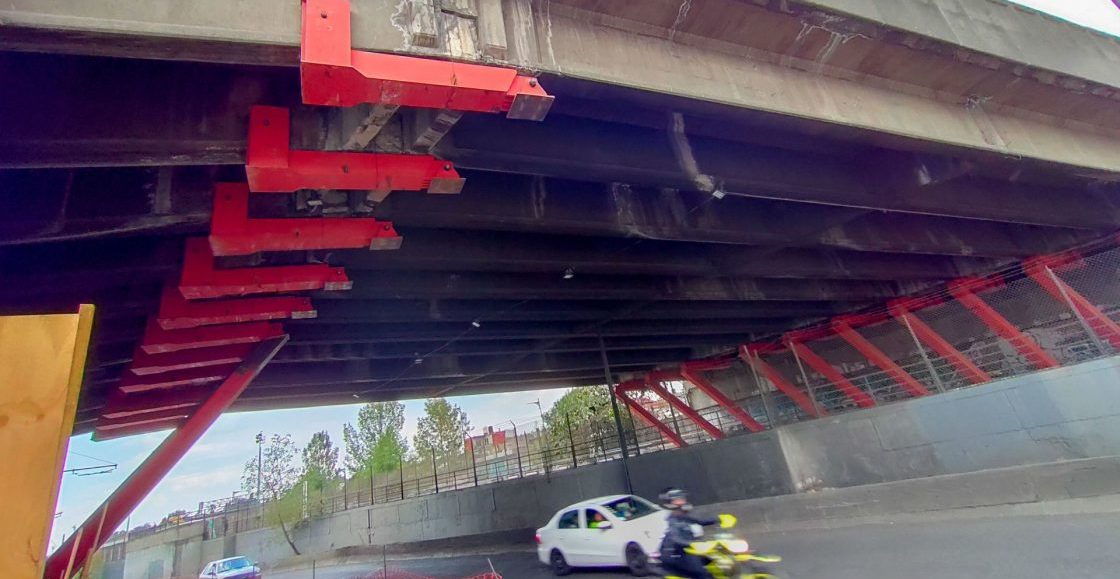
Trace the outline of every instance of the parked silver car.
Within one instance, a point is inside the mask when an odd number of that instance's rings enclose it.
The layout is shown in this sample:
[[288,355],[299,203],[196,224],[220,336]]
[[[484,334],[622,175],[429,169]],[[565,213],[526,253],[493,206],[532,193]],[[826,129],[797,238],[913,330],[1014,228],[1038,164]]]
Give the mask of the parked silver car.
[[246,557],[240,556],[213,561],[204,566],[198,579],[261,579],[261,569]]

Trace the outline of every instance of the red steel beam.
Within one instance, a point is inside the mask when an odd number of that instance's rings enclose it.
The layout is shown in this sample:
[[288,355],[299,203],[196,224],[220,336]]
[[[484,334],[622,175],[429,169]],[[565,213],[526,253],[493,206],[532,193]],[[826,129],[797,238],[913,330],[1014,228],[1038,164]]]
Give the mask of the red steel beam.
[[1031,362],[1038,369],[1056,368],[1061,365],[1033,340],[1022,332],[973,292],[983,287],[988,287],[991,282],[969,278],[952,281],[948,286],[949,292],[963,305]]
[[290,111],[282,107],[252,106],[250,116],[246,170],[249,190],[258,193],[290,193],[303,189],[323,189],[381,191],[426,191],[430,193],[455,194],[460,192],[465,181],[457,172],[451,162],[439,160],[430,155],[298,150],[290,150]]
[[169,430],[178,428],[184,422],[184,418],[180,417],[173,417],[158,421],[144,422],[137,423],[111,430],[100,430],[95,427],[92,437],[94,441],[100,442],[114,439],[160,431],[161,430]]
[[199,386],[197,387],[145,393],[141,395],[128,395],[115,391],[111,394],[101,412],[101,416],[107,418],[119,418],[177,408],[190,408],[202,404],[214,391],[214,386]]
[[[761,432],[765,428],[742,408],[734,402],[698,372],[710,366],[695,362],[686,362],[680,366],[680,376],[691,383],[719,405],[751,432]],[[730,361],[726,365],[710,369],[722,369],[729,367]]]
[[149,354],[142,349],[138,347],[134,354],[129,370],[135,375],[144,375],[157,374],[170,371],[233,364],[243,361],[253,348],[252,344],[235,344],[235,345],[196,349],[156,354]]
[[553,100],[533,78],[519,75],[514,69],[404,56],[364,52],[352,50],[350,8],[350,0],[303,0],[300,74],[303,102],[310,105],[347,106],[367,103],[480,112],[507,112],[507,118],[541,120],[546,116]]
[[917,316],[912,311],[921,305],[910,299],[893,300],[889,306],[890,313],[904,325],[908,324],[910,328],[921,342],[929,346],[939,355],[946,360],[972,384],[977,384],[991,381],[990,375],[980,368]]
[[205,384],[224,380],[234,369],[234,365],[199,367],[146,375],[124,374],[117,388],[122,392],[130,394],[147,391]]
[[913,396],[917,397],[929,395],[929,390],[899,366],[888,356],[855,330],[846,318],[841,317],[832,320],[832,327],[840,337],[851,345],[870,361],[881,369]]
[[[185,299],[202,299],[265,293],[277,293],[307,291],[339,291],[352,289],[352,284],[342,268],[336,268],[323,264],[223,269],[216,269],[215,256],[206,238],[191,238],[186,241],[183,266],[179,285],[179,289]],[[317,218],[306,221],[319,221]]]
[[682,400],[662,386],[659,380],[651,376],[647,376],[645,383],[647,387],[701,428],[711,436],[716,439],[722,439],[726,436],[719,428],[712,424]]
[[277,323],[261,322],[214,326],[208,326],[179,330],[163,330],[154,319],[150,319],[142,338],[140,348],[147,354],[175,352],[186,350],[242,344],[256,343],[284,334],[282,327]]
[[636,401],[630,398],[627,392],[630,390],[639,390],[644,387],[639,383],[622,382],[616,386],[615,392],[619,399],[623,401],[633,411],[649,424],[659,430],[663,437],[671,441],[676,447],[681,448],[689,445],[675,432],[640,404]]
[[227,300],[189,301],[184,299],[177,288],[166,286],[162,294],[157,321],[163,329],[183,329],[211,325],[231,324],[282,319],[306,319],[316,317],[317,313],[313,307],[310,298],[302,297],[283,297],[249,298]]
[[[131,512],[202,436],[213,423],[238,397],[286,342],[287,335],[260,343],[250,358],[243,362],[185,422],[165,440],[125,482],[79,527],[80,531],[99,528],[116,530]],[[105,533],[75,532],[49,556],[45,568],[44,579],[65,579],[66,570],[84,567],[88,559],[112,532]]]
[[141,425],[149,425],[157,423],[163,423],[187,418],[192,412],[192,407],[182,406],[166,408],[144,413],[113,418],[101,417],[94,426],[95,436],[99,433],[109,433],[113,431]]
[[[223,256],[249,255],[264,251],[294,251],[328,249],[352,249],[391,250],[399,248],[402,240],[391,223],[371,218],[335,218],[325,217],[280,219],[279,218],[248,218],[249,188],[245,183],[216,183],[209,244],[212,255]],[[291,267],[311,267],[307,266],[286,266]]]
[[1054,267],[1062,264],[1055,259],[1048,259],[1044,257],[1026,259],[1023,266],[1025,272],[1037,283],[1062,304],[1071,304],[1098,337],[1107,341],[1115,350],[1120,350],[1120,326],[1105,314],[1096,306],[1075,289],[1055,275],[1051,275]]
[[818,355],[806,345],[787,335],[784,339],[786,346],[802,360],[827,380],[838,390],[859,406],[863,408],[876,406],[874,399],[868,394],[860,389],[845,377],[828,362]]
[[829,414],[823,408],[817,409],[811,400],[795,386],[787,381],[780,373],[761,358],[761,349],[768,346],[764,345],[757,347],[750,345],[742,345],[740,349],[740,357],[756,371],[766,377],[769,381],[807,414],[813,417],[823,416]]

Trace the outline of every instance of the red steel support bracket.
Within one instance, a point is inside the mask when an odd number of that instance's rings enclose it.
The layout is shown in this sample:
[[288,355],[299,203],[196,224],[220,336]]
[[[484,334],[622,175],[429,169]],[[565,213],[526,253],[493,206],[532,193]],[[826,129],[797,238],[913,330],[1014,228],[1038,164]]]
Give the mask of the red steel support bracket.
[[167,285],[162,293],[157,321],[163,329],[183,329],[202,326],[273,320],[278,319],[307,319],[316,317],[318,312],[313,308],[310,298],[302,297],[279,297],[231,299],[199,301],[189,301],[183,298],[179,290]]
[[962,278],[949,283],[948,290],[957,300],[1030,361],[1038,369],[1056,368],[1061,365],[1033,340],[1022,332],[978,296],[974,292],[990,287],[999,282],[974,278]]
[[465,179],[461,178],[450,162],[438,160],[430,155],[298,150],[290,150],[290,114],[288,109],[280,107],[252,106],[250,116],[246,170],[249,190],[255,193],[290,193],[303,189],[322,189],[388,191],[425,191],[438,194],[456,194],[461,192]]
[[888,306],[889,312],[901,323],[908,326],[919,340],[930,347],[939,355],[946,360],[972,384],[977,384],[991,381],[990,375],[979,367],[971,360],[957,349],[917,316],[912,312],[926,304],[915,300],[904,298],[891,301]]
[[660,384],[661,376],[665,379],[679,379],[679,375],[666,375],[654,372],[646,376],[645,381],[646,387],[655,393],[715,439],[722,439],[726,437],[720,429],[711,423],[687,404]]
[[221,366],[206,366],[146,375],[124,374],[117,388],[122,392],[129,394],[154,390],[167,389],[185,386],[194,386],[221,381],[226,378],[235,367],[232,363]]
[[184,298],[191,300],[253,294],[323,290],[328,291],[339,291],[352,289],[352,284],[342,268],[336,268],[323,264],[225,269],[216,269],[214,256],[205,238],[191,238],[187,240],[179,288]]
[[189,417],[192,412],[191,406],[165,408],[144,413],[114,418],[100,417],[94,428],[94,439],[98,441],[118,437],[118,432],[143,426],[147,430],[159,430],[170,427],[164,423],[177,422]]
[[860,407],[865,408],[876,406],[874,399],[870,395],[859,388],[849,380],[827,361],[818,355],[804,343],[800,341],[791,333],[783,336],[783,343],[803,361],[826,379],[838,390]]
[[110,394],[105,406],[101,412],[101,417],[115,419],[161,411],[176,408],[190,408],[202,404],[214,391],[214,386],[199,386],[195,387],[147,393],[141,396],[131,396],[115,391]]
[[680,366],[680,376],[691,383],[719,405],[743,425],[750,432],[762,432],[765,428],[742,408],[736,404],[710,382],[698,373],[703,370],[725,369],[730,366],[730,360],[722,360],[722,365],[714,366],[700,361],[686,362]]
[[[193,414],[155,450],[135,472],[65,541],[49,557],[45,565],[44,579],[66,579],[67,569],[83,568],[88,559],[112,532],[120,526],[131,512],[202,436],[213,423],[242,393],[288,339],[285,335],[261,343],[247,360],[235,370]],[[102,533],[92,532],[98,528],[108,530]]]
[[148,324],[141,340],[140,348],[146,353],[155,354],[238,344],[256,343],[283,335],[283,328],[277,323],[260,322],[215,326],[206,326],[181,330],[163,330],[153,318]]
[[386,250],[399,249],[402,240],[392,223],[371,218],[340,217],[291,218],[248,218],[249,187],[242,183],[216,183],[215,187],[209,246],[212,255],[221,256],[249,255],[263,251],[287,251],[329,249],[355,249]]
[[155,354],[149,354],[139,347],[135,350],[129,370],[136,375],[145,375],[156,374],[172,371],[240,363],[251,351],[253,346],[249,343],[232,345]]
[[917,397],[929,395],[929,390],[912,376],[899,366],[888,356],[853,328],[854,318],[841,316],[832,320],[832,327],[835,332],[870,361],[881,369],[913,396]]
[[659,430],[664,437],[672,442],[676,447],[681,448],[689,445],[675,432],[645,408],[641,404],[629,397],[627,392],[631,390],[638,390],[643,389],[643,385],[639,382],[632,381],[619,383],[614,389],[618,398],[626,404],[631,410],[637,414],[649,424]]
[[303,102],[310,105],[345,106],[367,103],[481,112],[507,112],[507,117],[513,119],[543,120],[554,99],[541,88],[536,79],[520,75],[513,69],[352,50],[350,0],[303,0],[300,68]]
[[1115,349],[1120,351],[1120,326],[1074,288],[1053,274],[1053,270],[1068,263],[1068,259],[1046,256],[1026,259],[1023,266],[1025,272],[1038,284],[1062,304],[1070,304],[1077,309],[1079,315],[1098,337],[1106,341]]
[[740,357],[756,371],[764,376],[776,387],[808,415],[814,417],[819,417],[829,414],[822,408],[818,410],[809,398],[795,386],[787,381],[779,372],[761,358],[761,351],[773,351],[773,347],[765,344],[740,345]]

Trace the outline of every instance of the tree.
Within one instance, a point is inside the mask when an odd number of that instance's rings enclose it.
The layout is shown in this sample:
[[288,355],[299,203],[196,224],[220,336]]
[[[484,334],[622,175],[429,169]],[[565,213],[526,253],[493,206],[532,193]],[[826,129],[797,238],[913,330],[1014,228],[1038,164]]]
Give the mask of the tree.
[[470,430],[470,424],[465,412],[455,405],[442,398],[435,398],[425,401],[425,414],[418,422],[417,432],[414,438],[414,446],[418,452],[429,453],[433,450],[439,457],[450,457],[460,454],[464,447],[464,440]]
[[[262,449],[260,475],[262,493],[269,502],[263,506],[263,517],[279,525],[290,547],[296,555],[300,554],[292,538],[290,528],[302,518],[302,504],[300,494],[295,488],[303,476],[297,458],[299,453],[290,436],[274,434]],[[258,466],[257,457],[253,457],[245,465],[242,477],[242,489],[247,493],[255,492],[257,481]]]
[[[558,400],[553,405],[544,415],[546,428],[556,447],[566,447],[569,443],[568,420],[571,424],[573,444],[585,446],[592,441],[597,441],[617,435],[609,389],[603,386],[573,388]],[[632,430],[633,426],[627,413],[621,411],[620,415],[624,429]],[[596,442],[593,446],[597,448],[603,445]]]
[[368,471],[371,467],[376,472],[386,472],[394,470],[407,450],[407,442],[402,433],[404,422],[404,405],[398,402],[377,402],[365,405],[359,411],[356,427],[348,423],[344,425],[343,440],[346,451],[345,464],[346,470],[352,475]]
[[327,431],[315,432],[303,452],[304,478],[308,482],[309,490],[320,491],[329,483],[336,480],[339,476],[338,459],[339,449],[333,446]]

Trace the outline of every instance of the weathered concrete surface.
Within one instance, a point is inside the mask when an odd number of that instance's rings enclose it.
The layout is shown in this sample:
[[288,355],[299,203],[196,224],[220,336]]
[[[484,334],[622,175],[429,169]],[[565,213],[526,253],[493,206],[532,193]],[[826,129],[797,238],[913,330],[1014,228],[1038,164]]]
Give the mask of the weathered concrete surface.
[[[581,0],[542,3],[512,0],[502,3],[509,63],[535,71],[773,114],[832,125],[814,131],[842,131],[863,139],[867,130],[906,144],[918,141],[1045,160],[1106,171],[1120,171],[1120,147],[1115,146],[1120,120],[1118,68],[1120,41],[998,2],[980,2],[970,9],[953,0],[819,0],[812,4],[778,2],[764,8],[752,3],[708,0],[689,3],[693,16],[662,22],[667,3],[627,3],[624,16],[587,10]],[[296,64],[300,4],[283,0],[172,2],[85,2],[14,0],[0,11],[5,48],[196,60]],[[360,49],[482,60],[485,47],[473,41],[478,27],[495,37],[497,28],[457,14],[441,14],[442,37],[418,45],[411,17],[396,0],[354,2],[354,45]],[[908,31],[901,44],[891,32],[897,28]],[[876,67],[897,58],[904,64]],[[491,5],[488,18],[498,17]]]

